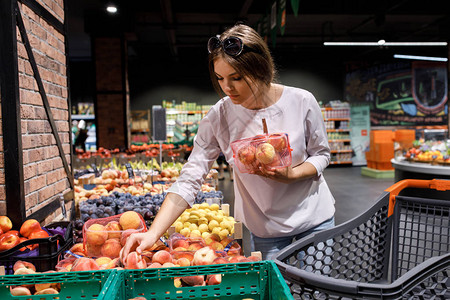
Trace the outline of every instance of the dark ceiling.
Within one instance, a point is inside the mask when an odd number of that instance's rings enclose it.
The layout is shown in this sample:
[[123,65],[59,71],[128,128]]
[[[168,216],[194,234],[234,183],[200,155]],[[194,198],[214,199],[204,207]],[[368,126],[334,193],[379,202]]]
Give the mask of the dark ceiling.
[[[81,1],[68,1],[69,47],[69,54],[72,59],[82,59],[90,55],[90,35],[124,35],[128,41],[130,59],[170,59],[176,61],[191,59],[193,54],[206,55],[205,45],[208,38],[221,32],[238,21],[242,21],[256,28],[258,21],[270,11],[272,1],[257,0],[197,1],[176,0],[116,1],[83,0]],[[286,0],[287,10],[286,26],[284,35],[277,33],[275,47],[269,42],[274,51],[296,53],[311,53],[319,55],[334,55],[338,58],[346,59],[363,55],[370,55],[372,50],[367,47],[333,47],[332,53],[323,45],[323,41],[370,41],[375,42],[382,38],[389,42],[400,41],[450,41],[450,16],[447,1],[385,0],[331,0],[299,1],[298,17],[294,16],[290,0]],[[435,49],[421,47],[420,54],[449,54],[445,48]],[[112,2],[116,3],[120,11],[114,16],[108,15],[105,11],[106,4]]]

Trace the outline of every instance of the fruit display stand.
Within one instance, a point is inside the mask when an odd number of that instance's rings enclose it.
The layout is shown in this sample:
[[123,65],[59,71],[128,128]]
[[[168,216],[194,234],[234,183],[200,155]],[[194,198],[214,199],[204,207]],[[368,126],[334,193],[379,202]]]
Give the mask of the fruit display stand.
[[[269,299],[280,300],[293,299],[285,282],[278,269],[272,261],[250,262],[197,266],[135,270],[120,270],[116,279],[112,282],[104,297],[109,300],[115,300],[130,299],[134,297],[143,297],[148,300],[173,299],[247,299],[262,300]],[[214,274],[222,274],[222,281],[219,285],[179,287],[175,287],[175,280],[180,277],[213,275]]]
[[[0,276],[0,299],[4,300],[11,299],[37,299],[42,300],[46,299],[51,300],[57,299],[61,300],[66,299],[83,299],[98,300],[111,299],[105,296],[109,292],[108,289],[116,279],[116,270],[101,270],[97,271],[65,272],[44,273],[23,275],[10,275]],[[29,295],[17,296],[13,296],[9,288],[19,286],[27,286],[33,288],[38,284],[51,286],[58,285],[59,294],[41,294],[34,296]]]

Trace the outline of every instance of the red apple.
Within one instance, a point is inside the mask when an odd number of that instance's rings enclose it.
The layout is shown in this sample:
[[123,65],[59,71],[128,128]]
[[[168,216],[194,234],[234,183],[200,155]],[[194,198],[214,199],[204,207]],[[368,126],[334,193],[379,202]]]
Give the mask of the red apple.
[[28,238],[32,232],[42,230],[42,229],[39,222],[37,220],[33,219],[29,219],[24,222],[23,223],[20,229],[20,235],[21,235]]
[[0,251],[4,251],[12,248],[20,243],[20,238],[16,235],[8,232],[3,234],[0,237]]
[[12,223],[8,216],[0,216],[0,227],[2,231],[6,233],[7,231],[11,230],[12,227]]

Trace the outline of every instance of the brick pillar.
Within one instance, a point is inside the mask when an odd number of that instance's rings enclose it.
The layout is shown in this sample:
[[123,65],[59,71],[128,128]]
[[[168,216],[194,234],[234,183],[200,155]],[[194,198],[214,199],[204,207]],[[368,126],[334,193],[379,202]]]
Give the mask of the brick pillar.
[[[3,137],[6,131],[16,131],[17,146],[13,149],[19,154],[19,159],[15,162],[8,159],[7,140],[0,141],[0,214],[11,216],[14,228],[20,226],[23,219],[30,217],[38,218],[44,225],[62,212],[54,205],[61,195],[71,190],[70,175],[66,173],[62,157],[64,157],[70,169],[71,155],[71,138],[69,122],[69,105],[64,21],[65,17],[64,0],[51,0],[44,2],[30,2],[30,7],[19,2],[19,10],[26,36],[22,36],[19,29],[14,33],[15,25],[7,33],[17,36],[17,40],[11,42],[16,50],[10,53],[17,65],[16,74],[7,74],[7,77],[17,76],[17,82],[3,88],[17,89],[19,95],[15,97],[3,92],[8,98],[2,99],[2,127],[0,133]],[[16,103],[18,112],[17,116],[5,115],[6,102]],[[56,134],[60,138],[61,154],[51,125],[55,125]],[[41,80],[36,80],[36,75],[32,68],[34,62]],[[32,57],[28,54],[26,45],[31,47]],[[46,103],[51,112],[50,117],[46,114]],[[12,118],[16,120],[17,124],[5,121]],[[4,85],[12,82],[3,78]],[[15,170],[20,170],[19,177],[15,176]],[[39,89],[38,82],[43,84],[43,89]],[[46,11],[50,14],[38,14]],[[27,38],[30,43],[23,43]],[[44,98],[39,92],[44,91]],[[12,166],[8,168],[6,162]]]
[[129,92],[127,66],[126,43],[124,39],[113,37],[95,37],[93,42],[94,48],[94,56],[96,72],[96,106],[95,106],[97,138],[97,147],[103,147],[107,149],[120,148],[128,148],[130,144],[129,137],[130,136],[128,123],[129,115]]

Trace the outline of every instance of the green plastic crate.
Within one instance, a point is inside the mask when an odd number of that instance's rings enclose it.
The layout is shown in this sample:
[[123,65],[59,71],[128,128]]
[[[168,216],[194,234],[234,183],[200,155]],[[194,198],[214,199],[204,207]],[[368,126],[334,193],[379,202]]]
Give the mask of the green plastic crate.
[[[288,287],[275,264],[271,261],[260,261],[262,262],[248,263],[222,264],[202,266],[160,268],[140,270],[122,270],[118,271],[116,278],[111,284],[105,296],[105,299],[112,300],[125,300],[140,296],[144,297],[148,300],[193,299],[203,299],[207,300],[214,299],[240,299],[248,298],[256,300],[280,300],[293,299]],[[179,277],[199,275],[207,275],[210,274],[222,274],[222,282],[217,285],[186,287],[174,287],[174,278]]]
[[[10,275],[0,276],[0,300],[15,299],[19,299],[23,300],[27,299],[52,300],[58,299],[59,300],[68,299],[103,300],[108,288],[115,279],[117,272],[116,270],[102,270],[98,271],[65,272],[45,273],[40,273],[28,275]],[[10,286],[43,283],[51,283],[56,282],[61,283],[61,290],[59,294],[38,295],[26,296],[13,296],[10,292]]]

